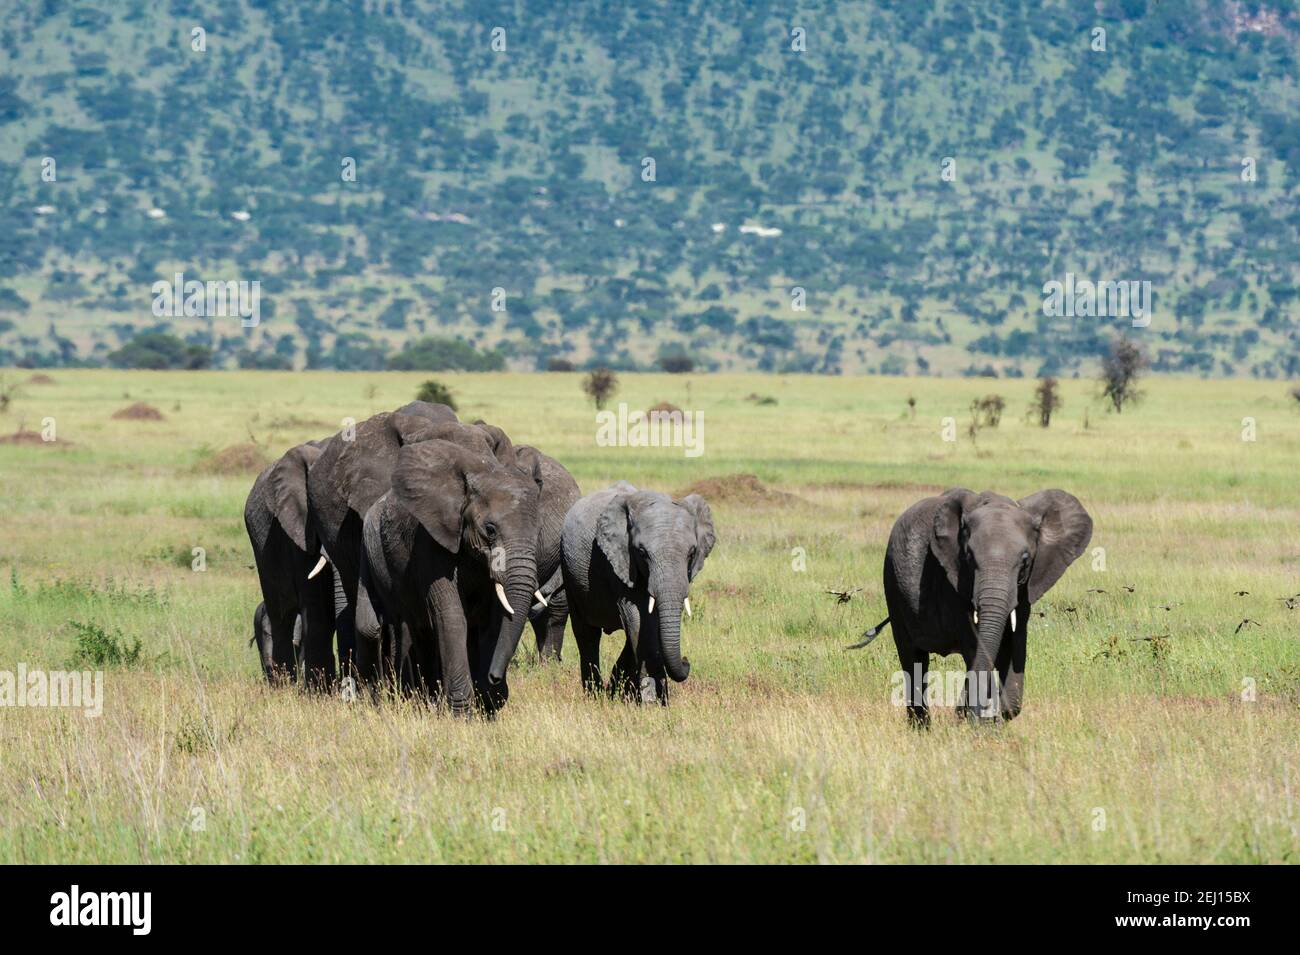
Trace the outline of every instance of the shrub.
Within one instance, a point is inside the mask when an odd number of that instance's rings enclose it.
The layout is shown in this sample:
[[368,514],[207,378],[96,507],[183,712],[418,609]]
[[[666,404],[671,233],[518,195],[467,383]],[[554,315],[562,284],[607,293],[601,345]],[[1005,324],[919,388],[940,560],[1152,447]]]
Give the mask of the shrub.
[[73,666],[88,664],[96,667],[111,666],[133,666],[141,660],[142,646],[138,637],[129,646],[119,630],[110,635],[98,624],[70,621],[76,640],[72,661]]
[[598,410],[603,409],[606,402],[617,392],[619,384],[617,376],[610,369],[601,367],[593,371],[584,378],[582,385],[583,390],[593,401]]
[[1150,362],[1139,346],[1126,337],[1119,337],[1114,340],[1107,355],[1102,359],[1102,395],[1109,400],[1115,413],[1121,413],[1124,404],[1137,404],[1143,393],[1137,389],[1137,381]]
[[1034,401],[1031,407],[1031,414],[1037,415],[1041,427],[1045,428],[1049,427],[1052,414],[1061,407],[1063,403],[1059,395],[1058,380],[1054,377],[1048,376],[1039,380],[1036,388]]
[[148,332],[137,335],[123,347],[109,354],[108,361],[116,367],[134,369],[167,370],[183,369],[188,370],[203,369],[210,366],[212,354],[211,349],[201,345],[190,345],[173,335],[162,332]]
[[422,401],[433,403],[443,404],[455,411],[459,410],[454,400],[453,394],[448,387],[433,379],[423,382],[417,392],[416,399]]
[[401,351],[389,356],[386,364],[390,370],[413,371],[435,371],[454,370],[477,371],[496,371],[504,368],[504,356],[499,352],[491,350],[481,352],[470,344],[451,338],[428,337],[406,342]]

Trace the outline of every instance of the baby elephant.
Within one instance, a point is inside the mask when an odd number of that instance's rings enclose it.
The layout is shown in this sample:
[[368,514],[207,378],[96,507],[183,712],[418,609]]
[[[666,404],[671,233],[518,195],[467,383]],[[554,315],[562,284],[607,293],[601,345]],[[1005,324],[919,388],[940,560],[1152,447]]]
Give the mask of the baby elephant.
[[1021,711],[1027,631],[1031,607],[1088,547],[1094,523],[1077,498],[1061,490],[1044,490],[1017,502],[986,490],[978,495],[961,487],[916,503],[901,515],[892,529],[885,556],[883,582],[889,617],[867,634],[866,644],[887,623],[892,624],[911,719],[921,725],[928,721],[925,693],[929,654],[963,654],[968,676],[958,712],[979,720],[1011,719]]
[[562,571],[569,600],[571,622],[579,652],[583,686],[592,693],[602,689],[599,655],[600,635],[622,629],[626,635],[626,645],[614,668],[608,688],[610,693],[668,705],[668,677],[677,682],[686,681],[691,666],[681,654],[680,628],[683,609],[689,617],[688,583],[696,577],[716,541],[709,505],[696,494],[676,501],[660,492],[640,491],[624,481],[582,498],[568,511],[562,531]]

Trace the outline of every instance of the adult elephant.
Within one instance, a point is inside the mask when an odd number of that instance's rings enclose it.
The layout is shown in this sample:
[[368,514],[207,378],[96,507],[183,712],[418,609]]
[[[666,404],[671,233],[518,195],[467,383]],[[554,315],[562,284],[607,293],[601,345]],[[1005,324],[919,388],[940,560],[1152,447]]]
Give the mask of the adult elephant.
[[697,494],[676,500],[660,492],[641,491],[624,481],[582,498],[570,509],[562,530],[562,565],[584,688],[592,692],[602,688],[599,654],[600,635],[622,629],[626,635],[625,647],[613,670],[608,690],[614,695],[638,696],[643,701],[668,702],[668,678],[680,683],[687,679],[691,666],[681,653],[680,627],[683,609],[690,614],[688,584],[697,576],[716,541],[709,505]]
[[[388,490],[400,450],[406,445],[432,436],[439,425],[458,423],[455,413],[445,405],[416,401],[394,412],[379,413],[330,439],[309,471],[307,486],[308,516],[308,547],[316,547],[308,577],[319,576],[327,564],[333,566],[333,600],[331,613],[338,629],[338,664],[345,674],[356,671],[367,677],[377,669],[377,661],[371,658],[369,648],[377,646],[378,621],[366,593],[359,590],[363,518],[371,506]],[[305,622],[302,646],[307,683],[314,686],[331,686],[335,678],[334,652],[329,639],[321,639],[326,622],[311,615],[319,611],[314,605]],[[359,628],[366,639],[356,640]]]
[[319,548],[315,546],[307,529],[307,482],[309,470],[322,454],[323,441],[311,441],[293,448],[257,476],[245,503],[244,522],[252,547],[263,598],[255,619],[254,636],[268,682],[293,681],[296,672],[295,631],[301,619],[312,618],[321,629],[315,636],[328,645],[332,637],[333,577],[327,573],[309,580],[309,573],[317,560]]
[[[527,620],[528,609],[538,589],[537,560],[543,475],[539,456],[523,456],[533,464],[525,467],[514,452],[499,454],[480,428],[445,429],[445,436],[408,444],[399,451],[390,490],[373,505],[364,522],[366,577],[392,633],[410,635],[414,683],[437,690],[454,713],[465,714],[477,705],[490,714],[508,699],[506,672]],[[403,665],[400,647],[394,657]]]
[[891,532],[884,562],[884,591],[890,616],[868,634],[868,643],[886,623],[891,624],[903,675],[910,719],[924,725],[928,720],[924,685],[930,654],[962,653],[967,669],[966,687],[958,712],[978,720],[1014,719],[1022,707],[1027,630],[1032,606],[1088,547],[1094,523],[1077,498],[1061,490],[1045,490],[1017,501],[989,491],[978,494],[964,488],[954,488],[914,504],[899,517]]

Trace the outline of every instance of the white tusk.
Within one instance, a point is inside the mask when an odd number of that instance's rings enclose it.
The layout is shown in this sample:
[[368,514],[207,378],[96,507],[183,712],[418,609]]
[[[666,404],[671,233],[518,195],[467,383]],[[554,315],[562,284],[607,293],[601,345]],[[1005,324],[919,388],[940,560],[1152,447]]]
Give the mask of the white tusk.
[[977,626],[979,621],[978,611],[976,610],[973,614],[973,621]]
[[538,601],[545,607],[549,606],[548,602],[539,589],[535,591],[535,596]]
[[689,597],[685,597],[683,603],[684,609],[688,617],[693,617],[690,605]]
[[655,605],[655,599],[653,595],[649,596],[647,614],[653,614]]
[[503,585],[498,581],[495,586],[496,594],[501,604],[507,613],[513,617],[514,611],[508,601]]
[[309,580],[314,579],[328,563],[328,559],[323,553],[314,568],[308,575]]
[[1016,630],[1016,610],[1012,609],[1010,616],[1010,621],[1013,632]]

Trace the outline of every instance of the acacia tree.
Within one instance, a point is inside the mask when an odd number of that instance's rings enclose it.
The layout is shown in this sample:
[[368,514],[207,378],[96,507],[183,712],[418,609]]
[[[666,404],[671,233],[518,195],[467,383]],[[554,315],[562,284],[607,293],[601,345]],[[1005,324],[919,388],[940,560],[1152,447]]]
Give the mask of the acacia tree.
[[1149,365],[1149,360],[1139,346],[1126,337],[1122,336],[1114,340],[1107,355],[1102,359],[1102,395],[1109,399],[1115,412],[1120,414],[1125,404],[1137,404],[1143,394],[1137,387],[1137,380]]
[[1031,406],[1031,412],[1037,415],[1041,426],[1045,429],[1049,427],[1052,414],[1062,406],[1063,402],[1059,394],[1058,380],[1050,375],[1039,380],[1035,392],[1034,402]]
[[583,379],[582,390],[594,401],[597,410],[602,410],[607,400],[618,391],[618,378],[610,369],[602,367],[594,370]]

